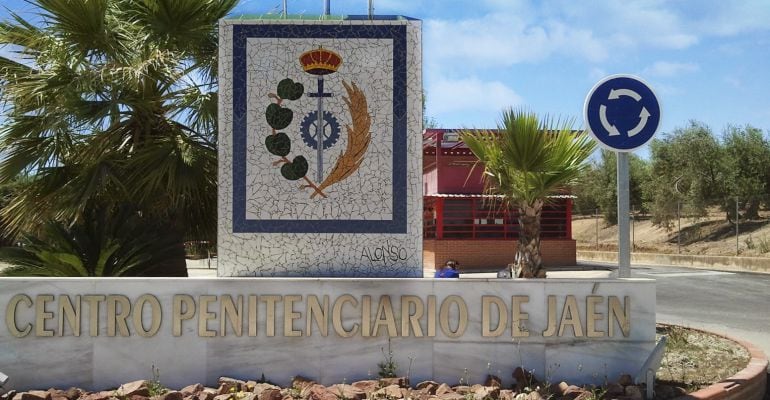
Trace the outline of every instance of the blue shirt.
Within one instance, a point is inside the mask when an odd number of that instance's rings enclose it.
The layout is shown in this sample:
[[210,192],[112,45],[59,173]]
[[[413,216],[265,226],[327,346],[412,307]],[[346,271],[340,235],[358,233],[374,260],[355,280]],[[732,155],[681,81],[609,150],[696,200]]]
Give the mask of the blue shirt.
[[434,277],[437,278],[459,278],[459,273],[458,271],[454,269],[449,267],[446,267],[442,269],[435,272]]

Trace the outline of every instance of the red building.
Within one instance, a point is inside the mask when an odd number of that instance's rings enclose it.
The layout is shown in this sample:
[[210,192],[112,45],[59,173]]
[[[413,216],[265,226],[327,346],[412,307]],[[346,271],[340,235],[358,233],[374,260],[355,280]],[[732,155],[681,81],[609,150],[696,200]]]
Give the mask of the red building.
[[[505,207],[497,196],[483,195],[482,166],[473,167],[477,159],[459,138],[457,131],[440,129],[426,129],[423,134],[424,236],[423,249],[423,267],[428,270],[441,268],[449,258],[459,261],[461,271],[474,270],[499,270],[513,261],[517,244],[519,228],[516,209]],[[571,230],[571,195],[554,196],[544,208],[541,221],[541,251],[544,265],[576,265],[576,249]]]

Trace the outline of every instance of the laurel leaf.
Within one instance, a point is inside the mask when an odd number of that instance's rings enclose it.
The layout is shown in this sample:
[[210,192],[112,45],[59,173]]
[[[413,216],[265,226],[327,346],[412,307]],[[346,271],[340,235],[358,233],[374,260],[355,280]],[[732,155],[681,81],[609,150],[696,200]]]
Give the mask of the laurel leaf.
[[[348,133],[348,139],[346,148],[341,154],[330,173],[319,186],[319,190],[322,190],[345,179],[357,171],[363,161],[365,155],[371,140],[371,117],[368,111],[367,99],[362,91],[352,82],[349,84],[343,80],[343,84],[347,93],[347,97],[342,97],[347,105],[351,116],[352,124],[345,127]],[[316,192],[311,197],[315,196]]]

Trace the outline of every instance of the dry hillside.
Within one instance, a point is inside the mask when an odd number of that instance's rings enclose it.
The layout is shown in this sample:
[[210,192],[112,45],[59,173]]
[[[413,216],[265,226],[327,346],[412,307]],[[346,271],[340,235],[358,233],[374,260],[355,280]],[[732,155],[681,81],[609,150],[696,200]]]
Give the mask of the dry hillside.
[[[681,218],[681,254],[722,255],[736,256],[736,246],[735,225],[726,221],[723,214],[714,213],[707,218],[694,219]],[[649,219],[632,221],[632,233],[633,251],[644,252],[670,253],[674,254],[678,252],[678,238],[676,225],[671,231],[653,225]],[[755,221],[742,221],[739,225],[739,234],[737,242],[739,256],[770,257],[770,219],[766,217]],[[577,241],[578,250],[597,250],[597,218],[576,216],[572,221],[573,236]],[[617,246],[617,225],[610,226],[599,219],[598,250],[615,250]]]

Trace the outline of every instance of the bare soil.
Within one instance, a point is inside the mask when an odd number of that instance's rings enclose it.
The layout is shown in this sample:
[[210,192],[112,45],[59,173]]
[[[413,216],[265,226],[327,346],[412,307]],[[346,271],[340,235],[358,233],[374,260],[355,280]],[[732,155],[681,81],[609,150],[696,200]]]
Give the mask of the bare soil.
[[661,366],[657,373],[656,377],[658,385],[665,385],[682,388],[689,392],[695,391],[730,377],[747,366],[751,356],[746,349],[737,343],[722,337],[678,326],[668,325],[658,325],[657,330],[658,335],[666,335],[668,340]]

